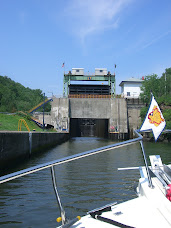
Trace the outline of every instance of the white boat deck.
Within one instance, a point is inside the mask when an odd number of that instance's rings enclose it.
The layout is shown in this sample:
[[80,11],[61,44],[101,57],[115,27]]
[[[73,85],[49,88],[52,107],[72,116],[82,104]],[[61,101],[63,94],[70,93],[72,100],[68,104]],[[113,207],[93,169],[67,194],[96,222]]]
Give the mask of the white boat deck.
[[[111,212],[104,212],[102,215],[103,217],[108,218],[121,223],[128,226],[133,227],[145,228],[146,227],[165,227],[163,228],[171,227],[171,225],[158,209],[154,209],[149,203],[146,197],[141,197],[134,199],[120,204],[113,207]],[[78,228],[89,227],[89,228],[94,227],[107,227],[119,227],[103,222],[99,221],[93,218],[89,215],[88,215],[84,217],[74,225],[73,224],[72,228],[77,227]]]
[[[118,226],[97,220],[97,219],[93,218],[89,215],[82,217],[76,224],[71,227],[74,228],[79,228],[104,227],[133,227],[144,228],[148,227],[163,228],[171,227],[171,202],[166,198],[165,194],[165,190],[160,183],[157,178],[152,178],[153,182],[154,188],[149,188],[147,179],[146,178],[140,178],[139,183],[140,189],[140,193],[139,191],[140,196],[134,199],[128,201],[111,207],[112,210],[108,212],[103,212],[100,216],[123,224],[123,226],[119,225]],[[161,189],[163,190],[163,194],[161,194]]]

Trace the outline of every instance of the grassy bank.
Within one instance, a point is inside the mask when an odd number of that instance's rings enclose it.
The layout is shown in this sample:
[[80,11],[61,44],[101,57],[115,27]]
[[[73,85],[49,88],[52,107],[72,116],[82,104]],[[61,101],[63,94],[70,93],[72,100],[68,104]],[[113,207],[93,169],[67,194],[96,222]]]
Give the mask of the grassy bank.
[[[39,127],[34,123],[34,122],[30,120],[26,117],[21,116],[16,114],[12,115],[6,114],[0,114],[0,131],[18,131],[18,123],[20,119],[24,119],[26,122],[31,132],[32,131],[34,130],[39,132],[44,131]],[[22,123],[21,127],[21,131],[27,131],[27,129],[24,123]]]

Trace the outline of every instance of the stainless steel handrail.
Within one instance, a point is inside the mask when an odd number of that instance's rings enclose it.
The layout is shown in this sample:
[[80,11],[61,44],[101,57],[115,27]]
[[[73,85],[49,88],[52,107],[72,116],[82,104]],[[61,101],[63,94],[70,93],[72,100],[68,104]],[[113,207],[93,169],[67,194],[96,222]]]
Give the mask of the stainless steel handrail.
[[51,174],[52,178],[53,186],[55,193],[61,216],[58,220],[62,222],[62,227],[70,227],[70,224],[72,224],[77,221],[74,220],[76,219],[69,221],[66,217],[65,211],[61,203],[60,197],[57,188],[57,184],[55,174],[54,166],[66,163],[75,160],[85,157],[100,153],[114,149],[126,146],[132,144],[133,144],[139,141],[141,146],[146,167],[147,174],[148,178],[149,187],[153,187],[150,175],[149,174],[149,166],[148,168],[145,152],[143,147],[142,138],[143,138],[136,130],[135,132],[138,137],[137,138],[118,143],[103,147],[97,149],[84,152],[53,161],[39,165],[26,169],[13,173],[0,177],[0,184],[17,178],[33,173],[49,168],[51,169]]
[[20,177],[46,169],[51,167],[69,162],[75,160],[85,157],[89,156],[114,149],[133,144],[139,141],[143,141],[142,140],[143,137],[136,131],[134,132],[137,134],[138,138],[131,139],[123,142],[121,142],[107,146],[106,146],[96,149],[84,152],[70,156],[56,160],[42,164],[32,167],[19,171],[9,174],[5,175],[0,177],[0,184],[1,184]]

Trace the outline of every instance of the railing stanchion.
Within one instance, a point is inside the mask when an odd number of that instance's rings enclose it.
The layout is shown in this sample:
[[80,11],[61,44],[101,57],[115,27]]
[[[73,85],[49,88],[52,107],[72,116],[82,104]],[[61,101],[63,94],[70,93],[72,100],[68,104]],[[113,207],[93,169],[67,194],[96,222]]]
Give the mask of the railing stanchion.
[[66,219],[65,212],[62,206],[59,195],[57,188],[57,185],[56,180],[54,167],[52,165],[51,169],[51,173],[53,186],[55,193],[57,201],[59,207],[62,220],[62,224],[63,226],[66,222]]
[[152,183],[151,177],[149,172],[149,168],[147,162],[146,155],[144,149],[142,140],[141,139],[140,143],[143,154],[145,165],[146,170],[148,179],[149,186],[150,188],[154,188],[153,184]]

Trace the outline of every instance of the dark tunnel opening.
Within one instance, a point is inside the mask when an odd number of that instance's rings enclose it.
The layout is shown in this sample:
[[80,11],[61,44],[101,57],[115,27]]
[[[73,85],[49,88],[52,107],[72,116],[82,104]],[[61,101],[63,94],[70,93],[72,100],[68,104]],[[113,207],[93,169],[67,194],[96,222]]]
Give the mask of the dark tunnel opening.
[[108,119],[89,119],[79,118],[81,119],[75,118],[71,118],[70,121],[70,133],[71,137],[100,137],[107,138],[108,136]]

